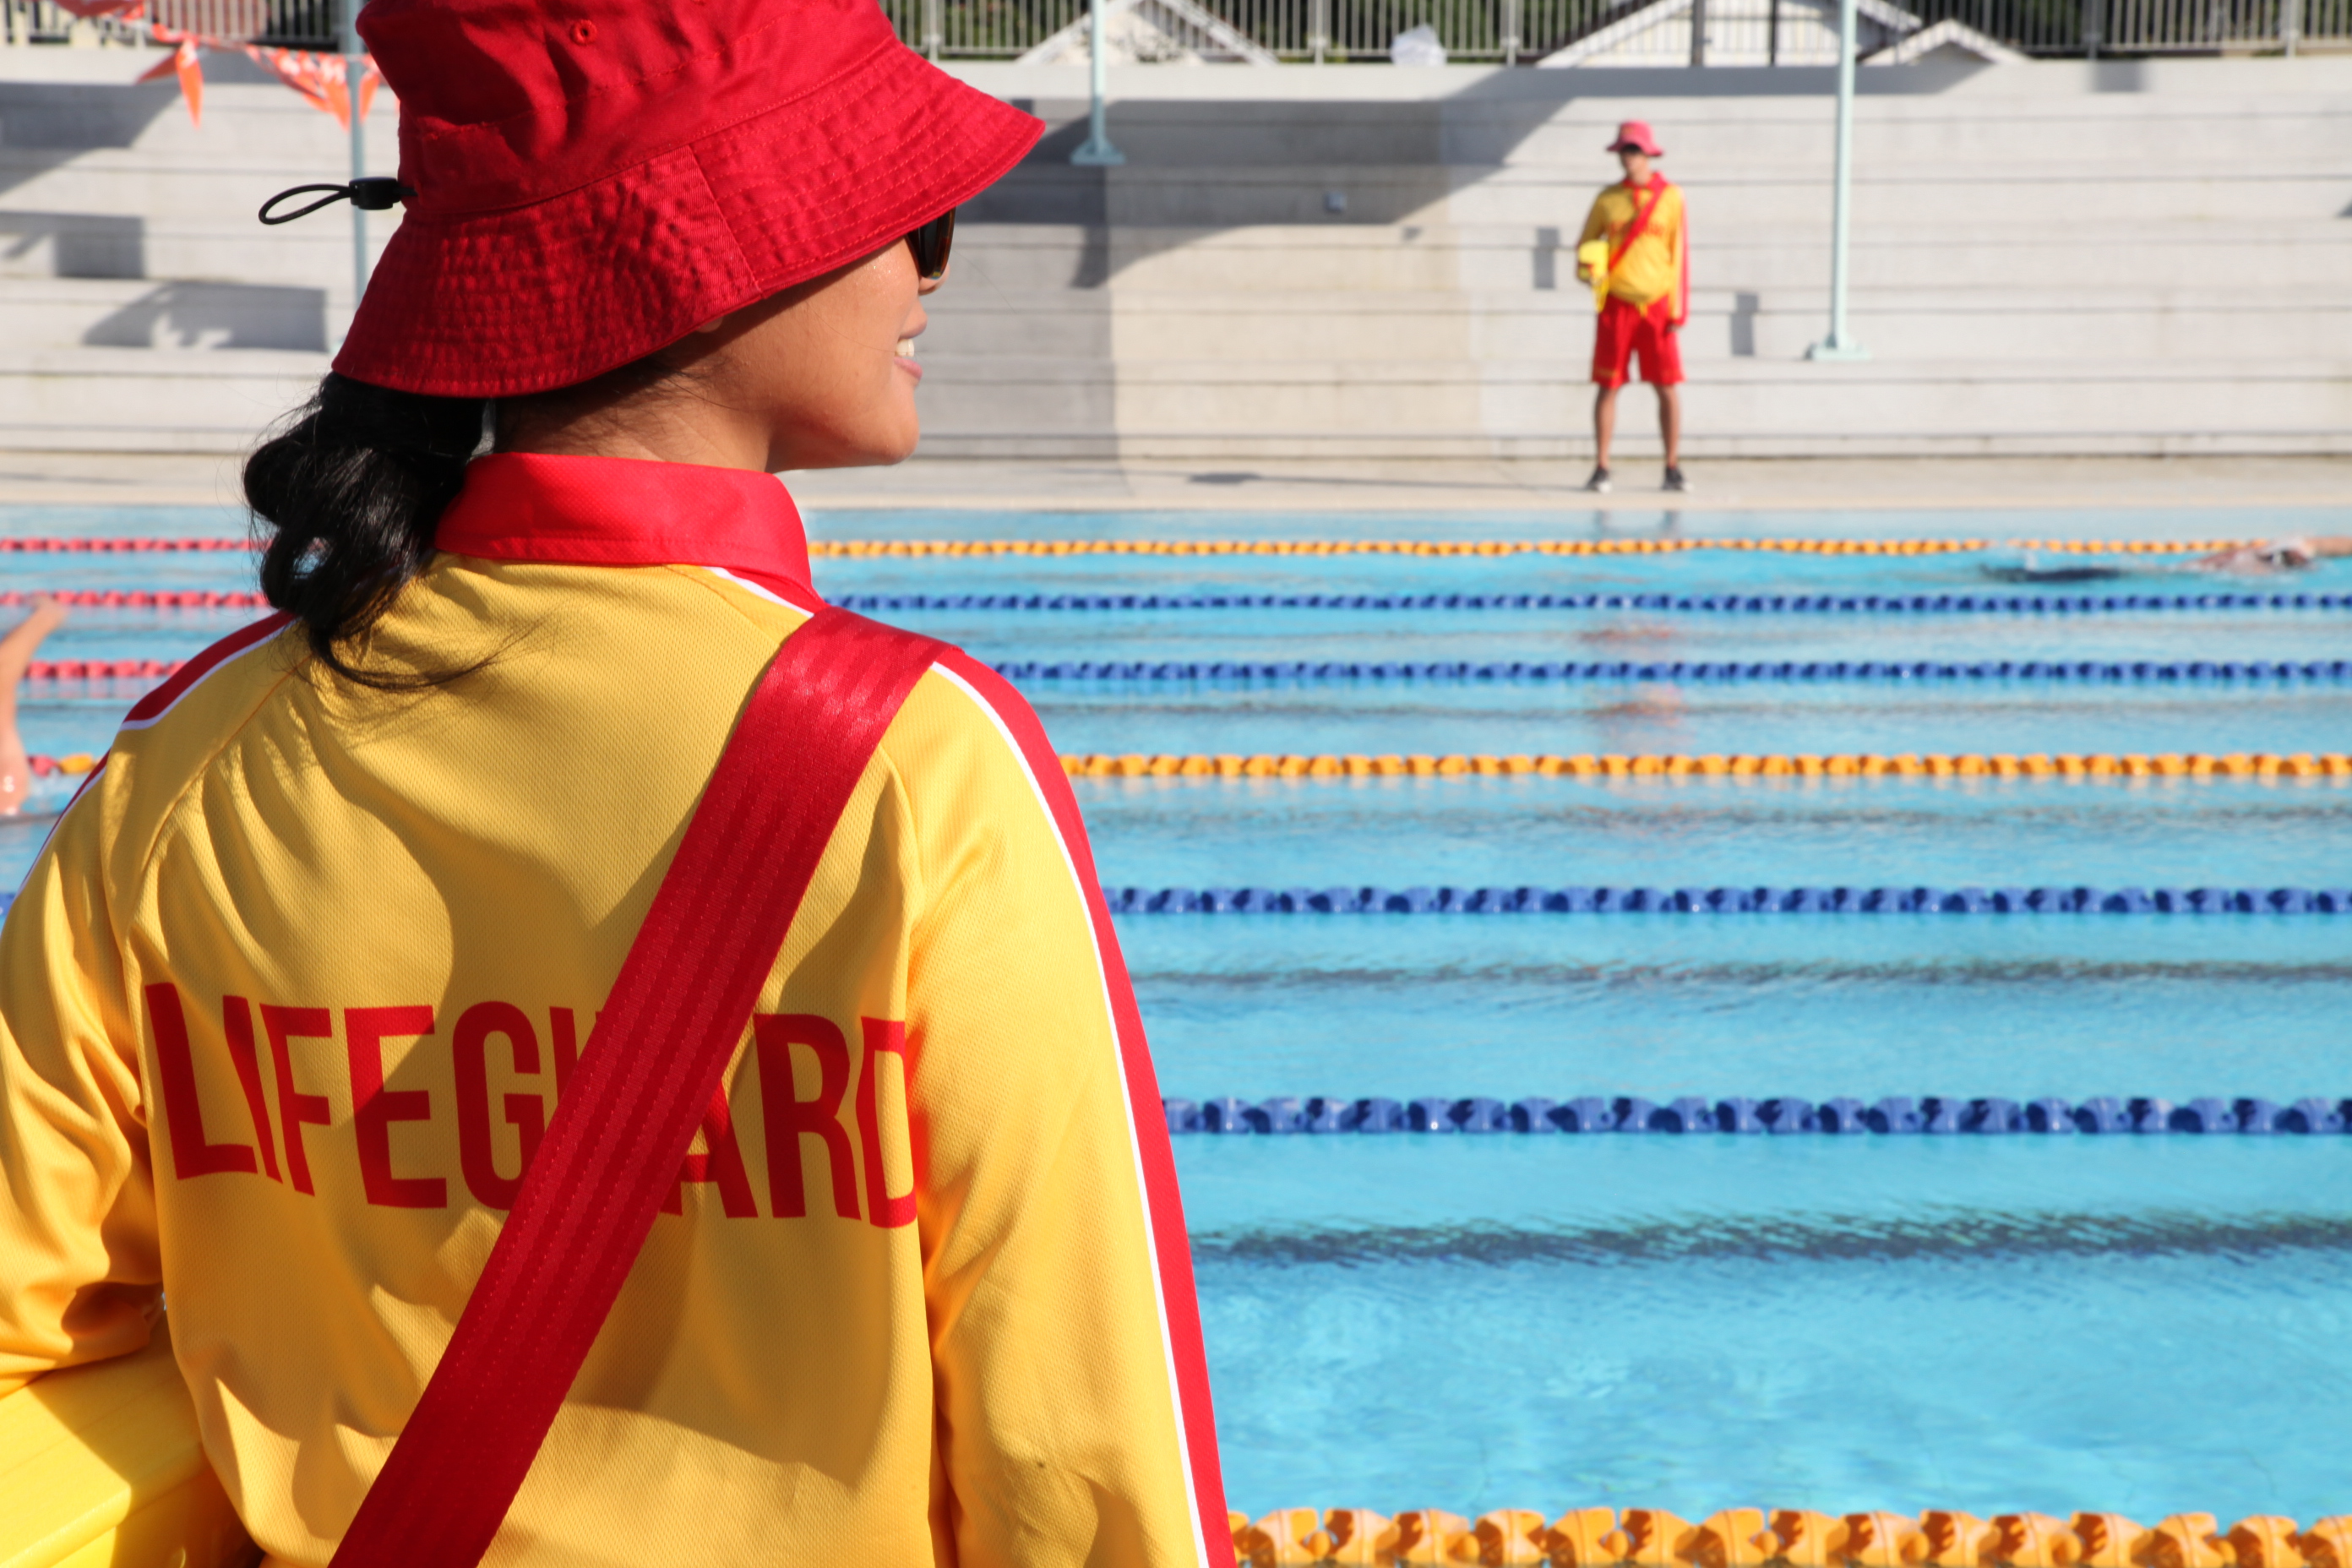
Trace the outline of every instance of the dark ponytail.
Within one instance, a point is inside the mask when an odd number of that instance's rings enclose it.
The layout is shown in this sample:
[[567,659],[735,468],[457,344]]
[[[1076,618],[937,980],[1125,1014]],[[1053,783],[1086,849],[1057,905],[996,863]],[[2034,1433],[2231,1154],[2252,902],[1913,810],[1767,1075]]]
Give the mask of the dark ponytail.
[[390,390],[330,373],[290,426],[261,446],[246,463],[243,478],[248,506],[274,528],[259,565],[261,585],[268,603],[301,620],[318,658],[345,678],[379,689],[407,688],[453,677],[389,677],[356,668],[346,656],[431,557],[436,521],[462,486],[465,468],[480,442],[483,400],[439,397]]

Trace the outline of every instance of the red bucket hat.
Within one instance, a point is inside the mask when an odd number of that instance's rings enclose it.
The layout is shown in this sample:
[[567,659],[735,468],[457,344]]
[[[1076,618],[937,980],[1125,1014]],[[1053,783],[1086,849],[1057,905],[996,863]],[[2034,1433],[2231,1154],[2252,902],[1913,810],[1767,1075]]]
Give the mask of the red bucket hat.
[[1654,157],[1664,156],[1664,150],[1656,144],[1649,123],[1638,121],[1629,121],[1621,123],[1616,138],[1604,151],[1612,153],[1632,150]]
[[1043,131],[1040,121],[950,78],[903,45],[872,0],[370,0],[358,26],[400,103],[400,182],[412,190],[333,367],[357,380],[404,391],[451,396],[509,396],[576,384],[675,342],[699,324],[869,254],[978,194],[1021,160]]

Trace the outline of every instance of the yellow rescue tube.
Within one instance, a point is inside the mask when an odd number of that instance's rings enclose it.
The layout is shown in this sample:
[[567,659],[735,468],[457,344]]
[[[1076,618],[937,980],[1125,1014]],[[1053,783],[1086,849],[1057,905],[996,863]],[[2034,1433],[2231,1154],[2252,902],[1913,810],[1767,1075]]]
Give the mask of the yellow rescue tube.
[[172,1356],[166,1329],[160,1324],[150,1347],[136,1355],[44,1375],[0,1402],[0,1568],[241,1568],[259,1558],[201,1450],[192,1403]]

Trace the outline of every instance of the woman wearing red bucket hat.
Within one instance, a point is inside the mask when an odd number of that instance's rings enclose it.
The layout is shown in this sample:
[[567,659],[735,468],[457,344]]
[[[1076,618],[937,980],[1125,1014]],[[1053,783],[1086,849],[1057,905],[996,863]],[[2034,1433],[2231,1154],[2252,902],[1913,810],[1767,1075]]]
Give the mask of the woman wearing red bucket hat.
[[993,673],[956,650],[823,605],[780,468],[898,459],[914,442],[912,340],[944,268],[952,211],[1024,155],[1038,127],[904,49],[870,0],[373,0],[360,24],[401,104],[400,181],[353,194],[408,207],[320,397],[247,468],[276,616],[217,645],[139,705],[38,860],[0,934],[0,1389],[145,1345],[162,1301],[214,1471],[273,1563],[440,1568],[475,1563],[1229,1563],[1232,1559],[1182,1218],[1150,1059],[1069,786],[1032,713]]

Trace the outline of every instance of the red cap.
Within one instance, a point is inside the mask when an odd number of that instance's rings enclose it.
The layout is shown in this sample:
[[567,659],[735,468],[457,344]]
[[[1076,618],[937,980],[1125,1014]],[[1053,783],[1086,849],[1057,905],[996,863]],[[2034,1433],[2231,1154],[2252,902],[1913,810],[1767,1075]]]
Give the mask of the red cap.
[[901,44],[874,0],[370,0],[358,26],[400,103],[401,182],[415,190],[362,299],[334,369],[355,379],[399,390],[451,396],[510,396],[578,383],[678,341],[699,324],[869,254],[982,191],[1019,162],[1042,132],[1040,121],[949,77]]
[[1630,150],[1640,152],[1652,157],[1664,156],[1664,150],[1656,144],[1650,127],[1646,121],[1630,121],[1621,123],[1616,139],[1604,150],[1613,153]]

